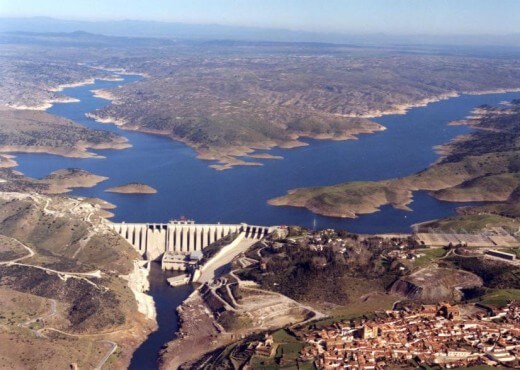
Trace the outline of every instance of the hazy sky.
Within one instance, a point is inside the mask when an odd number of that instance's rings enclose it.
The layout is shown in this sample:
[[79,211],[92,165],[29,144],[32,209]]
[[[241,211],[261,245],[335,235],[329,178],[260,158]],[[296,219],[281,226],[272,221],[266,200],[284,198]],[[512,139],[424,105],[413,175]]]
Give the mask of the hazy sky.
[[239,25],[327,32],[385,33],[470,34],[503,34],[520,32],[520,0],[0,0],[0,16],[18,17],[35,16],[46,16],[64,19],[108,20],[113,19],[135,19],[169,21],[190,23]]

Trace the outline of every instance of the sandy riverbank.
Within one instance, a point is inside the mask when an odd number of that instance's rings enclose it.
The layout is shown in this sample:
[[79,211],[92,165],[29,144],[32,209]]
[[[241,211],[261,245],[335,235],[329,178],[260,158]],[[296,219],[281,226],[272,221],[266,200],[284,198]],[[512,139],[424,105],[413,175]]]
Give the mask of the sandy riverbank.
[[90,90],[92,91],[94,97],[99,98],[106,100],[108,100],[114,102],[117,98],[116,96],[107,90],[101,89]]
[[31,106],[22,104],[11,104],[6,107],[18,110],[32,110],[45,111],[49,109],[56,103],[76,103],[80,100],[70,97],[62,96],[57,97],[45,100],[43,103],[36,105]]
[[70,88],[93,84],[95,83],[95,78],[89,78],[81,81],[71,83],[61,84],[55,87],[49,89],[49,91],[54,92],[60,92],[67,88]]
[[15,161],[17,160],[14,160],[15,156],[11,155],[3,154],[4,155],[0,155],[0,168],[10,168],[15,167],[19,164]]
[[128,275],[120,276],[128,281],[128,286],[132,291],[136,300],[139,312],[145,315],[145,317],[156,322],[156,311],[154,301],[152,296],[146,294],[150,287],[148,277],[149,273],[148,266],[148,261],[136,260],[134,263],[134,270]]
[[[89,65],[89,67],[96,70],[100,70],[113,73],[125,75],[137,75],[147,78],[150,76],[146,73],[142,72],[136,72],[128,70],[124,68],[118,67],[95,66],[93,66]],[[87,64],[82,64],[85,65]]]

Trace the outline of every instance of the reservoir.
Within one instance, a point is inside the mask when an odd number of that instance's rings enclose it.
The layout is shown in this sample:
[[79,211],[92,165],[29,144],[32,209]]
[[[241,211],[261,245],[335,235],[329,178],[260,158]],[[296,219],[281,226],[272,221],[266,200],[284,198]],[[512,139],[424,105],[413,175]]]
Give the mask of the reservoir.
[[[114,221],[139,222],[164,222],[183,216],[193,219],[200,223],[245,223],[265,225],[299,225],[320,228],[337,228],[362,233],[409,232],[411,224],[441,217],[452,215],[460,204],[439,201],[422,192],[415,193],[411,211],[397,210],[387,205],[379,212],[354,219],[343,219],[318,216],[304,209],[288,207],[275,207],[267,204],[268,199],[282,195],[292,188],[326,185],[358,180],[380,180],[408,175],[424,169],[439,158],[433,148],[471,130],[464,126],[447,126],[449,121],[465,118],[473,108],[483,104],[496,105],[503,101],[520,98],[520,92],[462,96],[411,109],[405,115],[389,115],[374,119],[388,129],[382,132],[359,136],[359,140],[337,141],[306,140],[308,146],[291,149],[276,148],[268,153],[283,156],[284,160],[259,160],[264,166],[239,166],[227,171],[217,171],[208,167],[212,162],[199,160],[192,149],[183,144],[164,137],[122,130],[113,125],[98,123],[87,118],[84,114],[107,105],[109,101],[94,97],[91,90],[113,88],[119,85],[138,81],[142,77],[131,75],[121,75],[125,81],[97,81],[93,84],[65,89],[62,94],[79,99],[79,103],[57,103],[47,112],[68,118],[89,127],[112,131],[128,138],[133,147],[122,150],[97,150],[105,159],[75,159],[43,154],[17,154],[18,170],[31,177],[42,177],[55,170],[63,168],[79,168],[110,178],[92,188],[74,190],[73,195],[102,198],[116,205]],[[109,187],[122,185],[131,182],[143,182],[157,189],[158,193],[151,195],[129,195],[103,192]]]
[[[74,190],[73,195],[102,198],[116,205],[114,221],[139,222],[164,222],[183,216],[191,218],[200,223],[246,223],[264,225],[286,225],[293,224],[321,228],[337,228],[362,233],[410,232],[410,224],[452,215],[460,204],[439,201],[422,192],[415,193],[411,212],[398,210],[386,205],[379,212],[354,219],[342,219],[317,216],[304,209],[287,207],[275,207],[267,204],[268,199],[282,195],[292,188],[336,184],[342,182],[360,180],[379,180],[409,175],[424,169],[439,158],[432,147],[444,143],[471,130],[465,126],[447,126],[448,121],[464,118],[473,108],[482,104],[496,105],[503,101],[520,98],[520,93],[477,95],[466,95],[412,109],[404,115],[390,115],[374,119],[388,129],[374,134],[360,136],[359,140],[339,141],[306,140],[309,146],[292,149],[273,149],[270,154],[284,156],[283,160],[261,160],[263,166],[236,167],[227,171],[217,171],[208,167],[212,162],[198,160],[194,151],[185,145],[163,137],[122,130],[113,125],[101,124],[86,118],[84,114],[107,105],[109,101],[93,97],[91,90],[113,88],[123,83],[134,83],[142,77],[122,74],[123,82],[97,80],[94,84],[66,89],[63,94],[79,99],[79,103],[57,103],[48,112],[68,118],[88,127],[112,131],[128,138],[133,147],[122,150],[98,150],[106,159],[75,159],[43,154],[17,154],[18,170],[32,177],[43,177],[55,170],[66,168],[79,168],[110,178],[92,188]],[[150,274],[150,292],[156,305],[158,327],[135,352],[129,369],[156,369],[157,354],[163,345],[173,339],[178,326],[178,318],[175,310],[192,291],[192,285],[173,288],[166,285],[164,273],[153,263]],[[106,188],[126,184],[130,182],[143,182],[159,190],[156,195],[129,195],[104,192]]]

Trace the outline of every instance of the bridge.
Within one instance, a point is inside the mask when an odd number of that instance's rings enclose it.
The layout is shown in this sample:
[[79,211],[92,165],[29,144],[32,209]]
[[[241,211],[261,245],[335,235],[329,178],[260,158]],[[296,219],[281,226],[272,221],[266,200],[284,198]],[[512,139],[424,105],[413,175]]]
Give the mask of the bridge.
[[131,244],[142,256],[148,260],[158,260],[166,251],[187,255],[194,251],[202,250],[211,244],[231,234],[238,233],[243,233],[245,239],[259,240],[274,230],[276,227],[249,225],[244,223],[238,224],[196,224],[191,220],[175,220],[168,223],[111,223],[110,226]]

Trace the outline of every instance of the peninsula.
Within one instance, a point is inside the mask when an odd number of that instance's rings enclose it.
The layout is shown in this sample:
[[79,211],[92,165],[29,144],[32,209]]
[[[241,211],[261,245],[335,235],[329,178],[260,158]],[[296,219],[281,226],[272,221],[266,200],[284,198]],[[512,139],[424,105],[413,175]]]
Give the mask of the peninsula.
[[91,149],[123,149],[129,147],[128,140],[121,136],[105,131],[90,129],[71,121],[45,112],[28,110],[19,110],[0,108],[0,152],[7,153],[46,153],[75,158],[102,157],[88,150]]
[[292,45],[272,43],[235,43],[231,46],[216,42],[207,42],[203,49],[197,44],[185,44],[184,54],[180,57],[167,46],[162,47],[163,58],[150,60],[145,63],[114,60],[112,67],[130,68],[148,76],[134,84],[97,92],[97,96],[110,98],[114,103],[90,113],[89,117],[100,122],[116,124],[122,128],[161,135],[183,142],[195,150],[201,159],[218,161],[214,168],[222,170],[238,165],[258,165],[263,163],[249,159],[268,159],[259,157],[257,151],[275,147],[288,148],[307,145],[305,138],[336,140],[355,139],[358,135],[379,132],[385,128],[370,119],[387,114],[402,114],[409,108],[452,97],[465,93],[476,94],[493,91],[517,91],[520,86],[520,65],[517,60],[451,54],[435,55],[423,50],[416,54],[405,51],[380,49],[375,57],[371,49],[349,47],[342,45]]
[[355,217],[359,214],[377,212],[381,206],[388,204],[401,209],[406,209],[411,200],[414,191],[423,190],[429,191],[431,195],[441,200],[462,202],[479,201],[492,201],[515,206],[518,202],[516,194],[520,184],[518,172],[519,147],[518,143],[519,131],[517,123],[520,119],[520,101],[516,100],[504,107],[496,108],[485,106],[479,107],[475,115],[465,122],[476,130],[472,134],[461,137],[439,148],[444,155],[437,163],[419,173],[402,178],[371,182],[353,182],[331,186],[291,190],[287,195],[269,200],[269,204],[277,206],[287,206],[304,207],[316,213],[336,217]]

